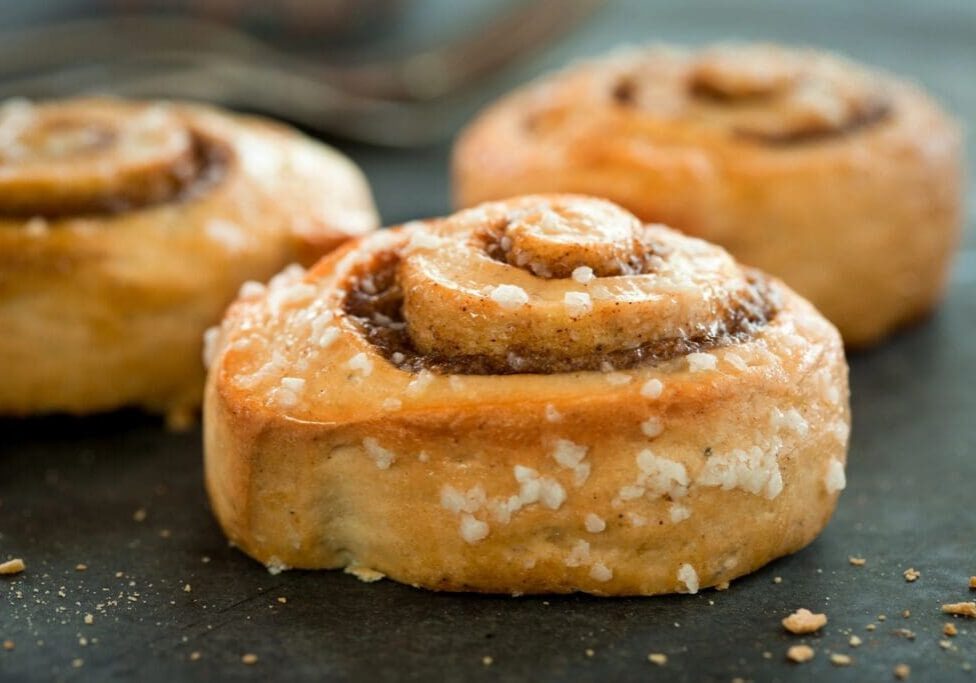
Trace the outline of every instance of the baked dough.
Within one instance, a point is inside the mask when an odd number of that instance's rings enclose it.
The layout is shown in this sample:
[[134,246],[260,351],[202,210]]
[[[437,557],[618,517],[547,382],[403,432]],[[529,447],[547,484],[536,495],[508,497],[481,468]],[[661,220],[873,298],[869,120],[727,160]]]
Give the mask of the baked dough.
[[660,221],[725,247],[739,260],[781,277],[837,326],[849,346],[864,347],[929,311],[941,297],[962,221],[962,140],[957,125],[915,86],[823,52],[766,45],[720,45],[697,50],[657,47],[620,52],[572,67],[527,86],[490,107],[460,137],[453,156],[456,203],[463,206],[529,192],[580,192],[610,198],[646,221]]
[[0,320],[1,414],[20,415],[55,412],[88,413],[132,405],[167,414],[178,424],[202,401],[201,334],[219,318],[244,281],[266,279],[294,260],[309,264],[350,237],[373,229],[378,223],[366,182],[358,170],[339,153],[281,126],[196,105],[100,99],[79,99],[33,104],[23,100],[8,101],[0,107]]
[[849,423],[847,368],[839,335],[810,305],[776,280],[740,266],[722,249],[659,226],[647,226],[609,201],[574,196],[531,196],[481,206],[443,219],[416,222],[355,240],[305,272],[293,268],[237,299],[212,339],[204,421],[206,482],[215,515],[232,542],[275,572],[285,568],[343,568],[367,580],[383,576],[432,590],[619,595],[688,592],[734,579],[809,543],[827,523],[843,486]]

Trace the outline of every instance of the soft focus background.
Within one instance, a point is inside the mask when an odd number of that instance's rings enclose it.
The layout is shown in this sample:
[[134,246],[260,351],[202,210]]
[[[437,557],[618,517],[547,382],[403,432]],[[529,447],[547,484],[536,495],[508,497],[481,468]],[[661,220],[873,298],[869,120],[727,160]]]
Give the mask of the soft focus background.
[[[908,663],[917,681],[976,681],[976,622],[956,621],[961,633],[943,648],[941,603],[974,599],[964,583],[976,570],[976,252],[970,203],[967,233],[946,304],[934,317],[872,352],[851,356],[854,422],[846,491],[830,527],[811,547],[734,583],[729,591],[649,599],[525,598],[432,595],[384,581],[370,586],[337,572],[270,574],[227,545],[209,514],[201,483],[199,433],[166,434],[155,420],[129,414],[82,420],[0,421],[0,557],[24,556],[30,569],[18,578],[0,580],[0,638],[17,641],[15,651],[0,650],[0,680],[213,680],[221,678],[331,680],[677,680],[682,681],[891,680],[894,665]],[[197,97],[286,119],[340,147],[365,168],[387,224],[450,211],[447,158],[451,137],[477,108],[520,82],[577,58],[629,43],[759,39],[823,46],[921,82],[968,127],[976,116],[976,0],[536,0],[282,0],[274,3],[237,0],[0,0],[0,96],[46,96],[86,92]],[[808,640],[818,651],[815,660],[798,668],[785,662],[786,647],[799,641],[780,628],[779,619],[800,606],[829,613],[828,628]],[[853,655],[850,668],[831,666],[831,651]],[[646,661],[648,652],[667,653],[669,663],[660,669]],[[910,566],[923,572],[911,585],[901,575]],[[240,663],[245,651],[260,657],[251,668]],[[867,558],[863,568],[849,565],[851,555]],[[857,650],[847,644],[853,633],[865,641]],[[96,611],[95,624],[83,625],[83,614]]]

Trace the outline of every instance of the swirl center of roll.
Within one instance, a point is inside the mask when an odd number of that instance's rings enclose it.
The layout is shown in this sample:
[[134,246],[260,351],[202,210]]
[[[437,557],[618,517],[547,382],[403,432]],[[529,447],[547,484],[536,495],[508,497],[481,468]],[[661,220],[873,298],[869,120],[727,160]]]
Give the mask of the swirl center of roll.
[[490,231],[486,246],[490,255],[513,266],[525,269],[542,278],[567,278],[580,268],[588,269],[599,277],[640,273],[644,271],[647,250],[641,240],[641,225],[634,216],[609,203],[566,203],[555,201],[545,206],[533,207],[517,213],[498,230]]
[[487,204],[404,232],[402,248],[372,255],[346,285],[346,311],[361,323],[368,337],[395,362],[408,369],[428,368],[453,373],[484,374],[536,373],[625,369],[732,342],[764,324],[775,310],[763,277],[739,267],[722,249],[682,236],[662,226],[645,226],[629,213],[606,201],[576,196],[537,196]]
[[197,177],[207,162],[197,139],[181,120],[159,105],[140,109],[93,105],[83,101],[55,106],[14,101],[0,107],[0,214],[16,216],[52,216],[119,211],[169,200],[175,197]]

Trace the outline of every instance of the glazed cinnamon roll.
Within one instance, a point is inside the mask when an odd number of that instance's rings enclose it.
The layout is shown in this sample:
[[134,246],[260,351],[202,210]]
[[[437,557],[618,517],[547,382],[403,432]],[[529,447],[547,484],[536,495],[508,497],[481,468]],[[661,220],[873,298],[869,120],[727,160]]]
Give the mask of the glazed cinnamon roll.
[[763,45],[723,45],[694,50],[659,47],[628,51],[578,65],[523,88],[488,109],[461,135],[453,156],[456,203],[465,206],[527,192],[582,192],[613,199],[646,221],[659,221],[726,247],[739,260],[781,277],[836,324],[849,346],[866,346],[930,310],[941,297],[961,225],[961,136],[956,124],[914,85],[822,52]]
[[533,593],[581,591],[604,595],[692,592],[734,579],[809,543],[828,521],[844,481],[849,423],[847,369],[838,332],[806,302],[776,280],[737,264],[724,250],[657,225],[645,225],[613,203],[577,196],[552,194],[490,203],[441,219],[415,222],[354,241],[305,272],[295,268],[239,297],[212,338],[204,420],[206,481],[215,514],[232,542],[270,568],[343,568],[367,580],[383,577],[434,590]]
[[283,127],[252,118],[237,117],[202,106],[95,99],[46,102],[9,101],[0,107],[0,330],[0,368],[0,415],[57,412],[86,413],[133,405],[168,414],[176,424],[201,403],[204,372],[200,358],[202,331],[217,321],[244,281],[265,280],[290,262],[311,262],[349,238],[377,226],[377,219],[365,179],[349,161],[332,150]]

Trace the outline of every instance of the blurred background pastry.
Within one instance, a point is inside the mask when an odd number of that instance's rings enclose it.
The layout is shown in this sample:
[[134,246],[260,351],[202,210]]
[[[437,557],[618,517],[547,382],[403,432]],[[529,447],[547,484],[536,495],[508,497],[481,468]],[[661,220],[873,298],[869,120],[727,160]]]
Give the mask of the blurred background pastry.
[[266,279],[292,261],[309,263],[351,237],[372,230],[378,221],[366,181],[356,167],[338,152],[283,126],[198,105],[101,99],[39,101],[11,100],[0,106],[0,330],[0,360],[5,380],[0,386],[0,414],[21,415],[55,412],[88,413],[138,405],[181,424],[201,400],[203,369],[200,357],[203,331],[218,319],[243,282]]
[[848,346],[867,346],[930,311],[942,297],[962,222],[962,140],[957,124],[914,85],[823,52],[758,44],[730,44],[694,49],[659,47],[625,50],[568,68],[522,88],[488,109],[460,137],[454,155],[455,197],[460,207],[526,192],[582,192],[611,198],[647,221],[660,221],[724,246],[742,261],[782,277],[838,326]]

